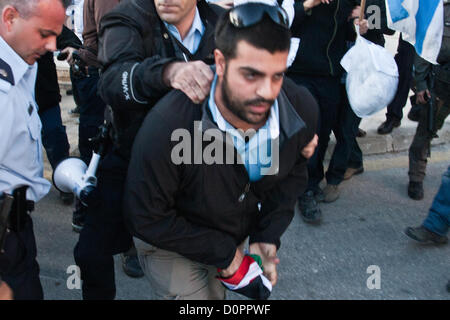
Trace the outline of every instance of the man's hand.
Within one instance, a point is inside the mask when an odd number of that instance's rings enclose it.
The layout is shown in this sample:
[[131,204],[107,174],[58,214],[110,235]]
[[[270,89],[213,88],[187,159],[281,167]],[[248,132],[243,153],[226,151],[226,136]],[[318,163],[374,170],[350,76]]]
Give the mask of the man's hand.
[[266,276],[273,286],[277,283],[277,272],[276,267],[278,263],[279,265],[280,260],[277,256],[276,246],[274,244],[264,243],[254,243],[250,245],[249,250],[251,254],[256,254],[260,256],[262,260],[262,263],[264,271],[264,275]]
[[181,90],[184,93],[196,104],[201,103],[209,94],[214,75],[210,67],[202,61],[192,61],[188,62],[177,62],[169,64],[165,69],[163,75],[163,80],[165,84],[173,88]]
[[318,138],[317,134],[315,134],[312,140],[303,148],[301,152],[302,156],[308,159],[313,156],[316,146],[317,148],[318,142]]
[[[369,27],[368,20],[366,19],[359,20],[359,18],[361,14],[361,6],[355,6],[350,16],[349,15],[349,20],[355,19],[354,20],[354,24],[359,26],[359,31],[360,35],[362,35],[366,34],[369,29]],[[364,15],[361,16],[364,17]]]
[[307,0],[303,2],[304,10],[306,11],[312,9],[312,8],[317,6],[321,4],[321,3],[325,3],[328,4],[334,0]]
[[13,294],[11,289],[10,288],[6,283],[6,282],[0,280],[0,300],[13,300]]
[[355,19],[354,22],[354,24],[359,26],[359,31],[360,35],[362,35],[366,34],[369,29],[368,20],[364,19],[363,20]]
[[431,97],[431,94],[429,90],[427,88],[426,90],[420,91],[416,93],[416,104],[426,104],[428,99],[432,98]]
[[61,49],[61,54],[67,54],[67,56],[65,60],[70,64],[72,65],[74,62],[73,56],[73,52],[77,50],[76,49],[72,47],[67,47],[62,50]]
[[234,258],[230,265],[227,268],[220,271],[220,276],[224,278],[227,278],[233,276],[239,268],[242,262],[244,257],[244,253],[241,247],[237,247]]
[[231,9],[234,5],[234,0],[219,0],[214,2],[215,5],[218,5],[226,9]]

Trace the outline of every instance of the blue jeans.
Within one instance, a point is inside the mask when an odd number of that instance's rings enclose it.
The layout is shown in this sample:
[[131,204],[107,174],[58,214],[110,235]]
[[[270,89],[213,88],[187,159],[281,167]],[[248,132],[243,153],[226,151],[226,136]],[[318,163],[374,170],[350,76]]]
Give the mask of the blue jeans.
[[449,229],[450,223],[450,165],[447,170],[443,175],[441,185],[433,201],[431,208],[430,208],[428,216],[423,223],[424,227],[429,230],[443,236],[447,234]]
[[56,106],[49,109],[43,111],[40,115],[41,120],[42,124],[42,142],[47,154],[48,159],[53,169],[54,169],[59,162],[69,156],[70,147],[67,136],[65,127],[62,123],[60,106],[56,104]]

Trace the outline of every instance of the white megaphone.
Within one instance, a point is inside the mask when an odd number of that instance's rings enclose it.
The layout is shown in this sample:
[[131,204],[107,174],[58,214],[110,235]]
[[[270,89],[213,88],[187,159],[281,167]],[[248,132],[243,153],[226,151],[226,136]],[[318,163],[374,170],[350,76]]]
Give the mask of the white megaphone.
[[97,179],[95,175],[101,156],[94,152],[88,167],[84,161],[76,157],[70,157],[59,163],[53,172],[52,179],[54,185],[58,191],[65,193],[73,193],[86,207],[88,204],[88,196],[95,188],[97,184]]

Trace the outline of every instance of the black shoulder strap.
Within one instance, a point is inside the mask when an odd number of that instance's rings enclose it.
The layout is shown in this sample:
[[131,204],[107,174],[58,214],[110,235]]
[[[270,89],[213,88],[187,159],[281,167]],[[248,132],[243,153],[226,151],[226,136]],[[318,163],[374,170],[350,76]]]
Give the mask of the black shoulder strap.
[[0,79],[4,80],[10,83],[11,85],[15,85],[14,77],[10,65],[0,58]]

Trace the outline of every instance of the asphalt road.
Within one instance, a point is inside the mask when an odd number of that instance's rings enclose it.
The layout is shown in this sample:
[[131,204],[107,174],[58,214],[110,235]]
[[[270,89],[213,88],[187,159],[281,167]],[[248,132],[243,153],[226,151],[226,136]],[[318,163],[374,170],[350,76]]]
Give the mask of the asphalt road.
[[[450,294],[445,289],[445,285],[450,278],[450,246],[418,245],[402,233],[406,226],[418,226],[426,216],[428,209],[439,186],[442,174],[450,163],[450,144],[433,147],[432,158],[427,169],[427,176],[424,183],[425,197],[421,202],[409,199],[406,192],[407,184],[407,153],[399,153],[365,157],[365,172],[341,184],[341,197],[333,204],[322,204],[323,222],[318,227],[305,224],[297,213],[283,238],[280,250],[279,281],[272,294],[271,299],[420,299],[436,299],[449,300]],[[38,250],[38,259],[41,269],[41,277],[46,299],[82,299],[71,267],[74,263],[72,252],[78,235],[71,230],[71,208],[61,204],[53,187],[48,196],[41,201],[33,214]],[[126,276],[121,269],[120,257],[116,256],[117,299],[150,299],[150,291],[146,279],[132,279]],[[230,299],[241,299],[239,295],[231,294]]]

